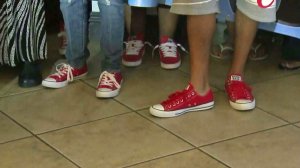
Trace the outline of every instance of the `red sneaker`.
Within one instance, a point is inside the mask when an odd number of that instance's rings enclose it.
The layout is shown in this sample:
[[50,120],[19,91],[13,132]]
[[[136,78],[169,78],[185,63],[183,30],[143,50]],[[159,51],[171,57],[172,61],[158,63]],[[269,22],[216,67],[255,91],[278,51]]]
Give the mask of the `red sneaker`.
[[47,78],[42,81],[42,86],[52,88],[60,88],[64,87],[74,80],[81,78],[87,74],[88,68],[87,70],[87,65],[82,66],[84,67],[78,69],[74,68],[67,64],[66,64],[63,63],[56,66],[56,70],[57,72],[48,76]]
[[173,39],[172,39],[167,36],[162,36],[160,40],[160,44],[156,46],[155,46],[154,50],[158,48],[159,48],[159,53],[160,57],[161,67],[165,69],[173,69],[178,68],[181,64],[181,58],[177,48],[179,45],[185,52],[185,50],[180,44],[176,44]]
[[251,88],[244,82],[241,75],[237,74],[233,74],[229,75],[227,80],[225,83],[225,90],[228,96],[231,107],[237,110],[250,110],[255,108],[255,100],[251,92]]
[[184,91],[174,93],[170,95],[168,99],[160,104],[154,105],[150,107],[150,113],[155,116],[160,117],[175,117],[183,114],[189,112],[195,111],[204,110],[212,108],[214,104],[213,95],[212,91],[210,90],[203,96],[201,96],[196,92],[191,84],[189,84],[186,89],[182,90]]
[[142,58],[145,52],[145,47],[144,36],[140,34],[136,36],[129,37],[127,42],[125,42],[126,46],[125,52],[123,53],[122,60],[123,65],[130,67],[134,67],[139,66],[142,62]]
[[110,73],[106,71],[105,71],[100,75],[96,93],[96,97],[105,98],[109,98],[114,97],[118,95],[121,88],[121,84],[123,80],[122,76],[120,72],[116,73]]

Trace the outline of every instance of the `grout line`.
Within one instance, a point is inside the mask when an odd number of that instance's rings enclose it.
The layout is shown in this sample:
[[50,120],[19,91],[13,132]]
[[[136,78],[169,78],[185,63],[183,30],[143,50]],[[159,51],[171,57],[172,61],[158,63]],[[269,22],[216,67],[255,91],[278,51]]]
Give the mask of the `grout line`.
[[196,148],[191,148],[193,149],[188,149],[183,151],[170,154],[159,157],[152,159],[144,161],[143,161],[136,163],[126,166],[122,167],[123,168],[129,168],[135,166],[140,165],[144,163],[148,163],[149,162],[154,161],[165,158],[179,154],[187,152],[194,150],[199,150]]
[[270,79],[258,81],[256,82],[250,83],[248,84],[255,85],[256,85],[268,82],[275,81],[281,79],[285,79],[289,77],[299,75],[298,73],[294,72],[295,73],[287,74],[286,74],[282,76],[275,77]]
[[153,124],[159,127],[160,128],[161,128],[174,136],[178,138],[186,143],[190,145],[194,148],[196,148],[198,147],[194,145],[181,137],[177,135],[171,131],[163,127],[157,123],[142,115],[136,111],[134,111],[136,114],[145,119],[149,121]]
[[35,135],[35,137],[47,146],[51,148],[51,149],[55,151],[61,155],[66,159],[72,163],[79,168],[81,168],[81,166],[80,166],[76,163],[66,156],[53,146],[50,146],[52,145],[46,142],[46,141],[39,137],[40,136]]
[[7,92],[5,92],[2,96],[1,94],[0,98],[6,98],[14,96],[22,95],[27,94],[34,92],[40,91],[44,88],[40,87],[42,88],[38,88],[26,91],[17,93],[13,93],[7,94]]
[[14,142],[22,140],[29,138],[35,137],[32,135],[31,136],[27,136],[20,138],[15,139],[7,141],[1,142],[0,145],[4,145],[5,144]]
[[99,121],[112,118],[115,117],[125,115],[132,113],[133,113],[133,111],[129,111],[127,112],[126,112],[119,114],[114,115],[102,118],[96,119],[97,120],[92,120],[76,124],[68,126],[63,127],[61,128],[55,129],[48,131],[40,133],[34,134],[37,135],[41,135],[54,132],[70,128],[79,126],[88,124]]
[[232,168],[230,166],[220,160],[215,157],[211,155],[205,151],[199,148],[196,149],[203,153],[207,155],[209,157],[215,160],[225,166],[229,168]]
[[282,125],[266,129],[250,133],[234,137],[222,140],[207,144],[199,146],[198,148],[201,148],[213,145],[220,143],[223,143],[224,142],[233,140],[244,137],[251,135],[252,135],[265,132],[276,129],[284,127],[294,125],[292,124],[285,124],[283,125]]
[[[31,137],[35,137],[36,138],[42,143],[43,143],[51,149],[53,150],[64,158],[72,163],[76,166],[80,168],[80,166],[78,165],[66,156],[64,155],[52,146],[47,143],[43,140],[28,129],[19,123],[11,117],[5,113],[1,111],[1,113],[2,113],[7,117],[18,125],[22,128],[27,131],[32,135]],[[26,137],[29,138],[30,138],[30,137]],[[25,139],[27,138],[22,138]]]
[[276,118],[281,120],[290,124],[292,124],[292,123],[285,119],[280,117],[281,116],[278,116],[266,110],[265,110],[262,108],[258,106],[255,107],[266,113]]
[[299,122],[297,122],[293,124],[295,127],[300,128],[300,126],[299,126],[295,124],[299,124]]

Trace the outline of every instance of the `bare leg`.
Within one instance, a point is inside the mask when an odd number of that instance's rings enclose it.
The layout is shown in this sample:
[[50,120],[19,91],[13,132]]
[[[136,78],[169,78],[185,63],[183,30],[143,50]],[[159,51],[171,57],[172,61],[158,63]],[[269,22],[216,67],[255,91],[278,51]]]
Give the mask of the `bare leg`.
[[209,15],[198,15],[188,16],[188,28],[187,26],[190,49],[191,61],[190,59],[191,71],[191,75],[190,80],[196,91],[201,95],[205,94],[210,88],[209,85],[208,73],[209,59],[209,53],[213,35],[216,25],[215,18],[215,14],[211,14]]
[[159,22],[159,29],[160,37],[165,36],[169,36],[167,37],[173,38],[175,30],[177,25],[178,15],[170,13],[170,8],[168,7],[160,7],[158,8]]
[[231,68],[229,72],[231,74],[239,74],[243,75],[245,66],[249,52],[251,48],[252,43],[255,37],[257,28],[257,22],[251,19],[238,10],[237,9],[236,18],[236,26],[235,31],[236,29],[235,38],[235,44],[234,57]]

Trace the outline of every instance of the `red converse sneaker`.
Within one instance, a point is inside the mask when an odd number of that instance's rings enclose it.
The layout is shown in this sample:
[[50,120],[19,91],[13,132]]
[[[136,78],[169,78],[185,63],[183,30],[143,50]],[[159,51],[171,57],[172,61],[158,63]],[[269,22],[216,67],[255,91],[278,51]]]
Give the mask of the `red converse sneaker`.
[[176,44],[173,39],[170,38],[166,36],[162,36],[160,40],[160,44],[156,46],[155,46],[154,50],[158,48],[159,48],[159,52],[161,64],[161,67],[165,69],[173,69],[178,68],[181,64],[181,60],[180,55],[177,49],[178,45],[179,46],[183,49],[182,50],[186,51],[180,44]]
[[66,64],[63,63],[56,66],[56,70],[57,72],[48,76],[47,78],[42,81],[42,86],[52,88],[61,88],[67,85],[68,83],[73,81],[74,80],[81,78],[87,74],[87,65],[85,65],[81,68],[78,69],[74,68],[67,64]]
[[121,74],[120,72],[116,73],[110,73],[106,71],[105,71],[100,75],[96,93],[96,97],[105,98],[109,98],[114,97],[118,95],[121,88],[121,84],[123,79]]
[[139,66],[142,62],[142,58],[145,52],[145,47],[144,36],[140,34],[136,36],[129,37],[127,42],[125,42],[126,46],[125,52],[123,53],[122,60],[123,65],[130,67],[134,67]]
[[251,88],[244,82],[241,75],[237,74],[233,74],[229,75],[227,80],[225,83],[225,90],[228,96],[231,107],[237,110],[250,110],[255,108],[255,100],[251,92]]
[[161,104],[153,105],[150,109],[150,113],[155,116],[160,117],[175,117],[183,114],[188,112],[195,111],[204,110],[212,108],[214,104],[213,95],[212,91],[210,90],[203,96],[201,96],[196,92],[191,84],[189,84],[186,89],[180,92],[178,92],[171,94],[167,100],[162,102]]
[[60,25],[60,31],[57,36],[58,36],[59,40],[59,48],[58,50],[60,55],[64,55],[66,54],[67,42],[67,37],[64,25],[62,22]]

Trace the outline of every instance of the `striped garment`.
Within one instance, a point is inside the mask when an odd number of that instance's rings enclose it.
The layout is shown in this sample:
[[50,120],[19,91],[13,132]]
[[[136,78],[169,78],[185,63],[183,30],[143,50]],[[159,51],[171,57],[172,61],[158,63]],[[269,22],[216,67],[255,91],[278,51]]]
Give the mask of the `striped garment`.
[[6,64],[11,66],[15,66],[19,62],[30,62],[35,61],[41,59],[46,59],[47,55],[46,33],[44,25],[45,21],[44,3],[43,0],[0,0],[0,64]]

